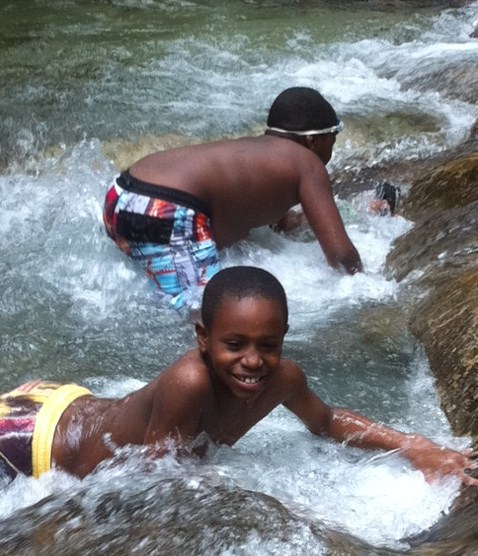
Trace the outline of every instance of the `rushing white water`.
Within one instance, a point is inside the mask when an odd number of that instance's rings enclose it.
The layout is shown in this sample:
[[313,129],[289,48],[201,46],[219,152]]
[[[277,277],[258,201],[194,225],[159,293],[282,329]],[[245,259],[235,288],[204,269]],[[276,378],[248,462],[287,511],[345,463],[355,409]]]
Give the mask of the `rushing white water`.
[[[149,133],[162,146],[172,132],[182,141],[256,131],[263,125],[268,105],[280,89],[293,84],[317,87],[331,100],[347,126],[338,140],[330,171],[434,152],[463,140],[478,114],[477,108],[434,91],[422,92],[402,84],[423,71],[478,57],[478,43],[467,38],[478,19],[478,3],[465,9],[448,11],[432,17],[396,18],[385,32],[378,24],[369,36],[361,19],[355,30],[346,13],[335,14],[343,23],[321,43],[319,36],[325,25],[315,27],[304,15],[295,26],[282,17],[273,34],[257,18],[248,37],[250,12],[232,23],[220,9],[208,25],[187,36],[177,34],[103,49],[101,64],[82,42],[80,51],[86,61],[99,66],[78,92],[68,80],[63,91],[47,77],[9,85],[13,105],[1,108],[15,114],[17,103],[23,113],[4,118],[7,141],[2,144],[8,163],[0,175],[0,334],[0,371],[4,390],[36,376],[84,383],[100,396],[120,396],[144,384],[195,343],[191,324],[168,309],[154,303],[145,278],[105,235],[101,218],[105,182],[119,170],[107,153],[112,141],[122,137],[133,154],[139,150],[133,140]],[[394,240],[412,226],[400,216],[380,218],[367,213],[367,201],[375,184],[354,200],[337,199],[348,230],[364,261],[365,273],[351,277],[330,270],[320,249],[307,232],[296,238],[277,236],[268,229],[255,230],[248,240],[222,253],[224,265],[253,264],[270,270],[282,281],[289,299],[291,320],[284,353],[303,364],[312,386],[327,403],[348,406],[402,430],[421,432],[444,444],[460,447],[468,440],[454,438],[437,400],[425,356],[405,332],[383,330],[380,339],[369,340],[361,314],[369,307],[398,304],[404,288],[383,276],[383,264]],[[193,464],[186,471],[192,482],[187,488],[203,485],[205,472],[212,483],[268,494],[278,499],[295,515],[351,533],[375,545],[406,548],[400,539],[423,531],[448,510],[459,488],[453,479],[431,487],[396,454],[367,453],[313,437],[283,409],[276,410],[232,448],[220,448],[205,465]],[[158,478],[185,476],[168,458],[150,472],[138,471],[134,452],[122,467],[107,467],[82,482],[54,470],[38,479],[19,478],[2,492],[0,518],[7,519],[51,494],[60,504],[86,487],[93,492],[134,490],[130,474],[138,472],[138,485],[153,488]],[[115,7],[140,8],[134,15],[147,26],[149,10],[180,18],[177,3],[113,2]],[[182,2],[182,13],[209,14],[208,3]],[[107,29],[109,15],[106,11],[90,25]],[[250,537],[247,553],[260,553],[257,539]],[[74,39],[89,28],[85,27],[68,29]],[[303,532],[301,553],[323,553],[306,551],[308,536]],[[232,34],[219,26],[224,20],[236,30]],[[62,34],[52,25],[50,32],[55,39]]]

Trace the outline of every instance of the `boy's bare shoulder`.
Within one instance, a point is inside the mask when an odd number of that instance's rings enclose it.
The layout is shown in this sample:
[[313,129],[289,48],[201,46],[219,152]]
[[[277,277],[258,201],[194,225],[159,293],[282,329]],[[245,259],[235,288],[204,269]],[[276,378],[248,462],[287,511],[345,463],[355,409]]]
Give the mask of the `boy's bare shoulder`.
[[207,393],[211,388],[211,381],[208,369],[198,349],[194,349],[189,351],[180,358],[160,375],[157,380],[161,388],[167,391],[171,389],[182,392],[184,394],[202,391]]
[[269,148],[271,148],[275,151],[279,152],[283,154],[290,153],[295,157],[305,158],[313,160],[317,160],[318,159],[317,155],[313,153],[313,151],[302,144],[292,140],[281,137],[268,136],[264,136],[266,140],[270,141],[271,145]]
[[281,367],[280,380],[281,386],[286,392],[290,393],[299,388],[303,388],[307,383],[306,375],[299,364],[292,360],[283,358],[281,362]]

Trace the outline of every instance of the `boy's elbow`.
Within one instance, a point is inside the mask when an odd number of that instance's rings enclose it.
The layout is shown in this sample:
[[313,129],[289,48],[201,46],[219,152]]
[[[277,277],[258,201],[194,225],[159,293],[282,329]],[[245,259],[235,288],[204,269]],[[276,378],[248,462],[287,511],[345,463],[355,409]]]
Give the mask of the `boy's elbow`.
[[323,404],[320,411],[311,421],[307,423],[307,427],[310,432],[316,436],[329,437],[331,436],[331,426],[333,418],[333,408]]

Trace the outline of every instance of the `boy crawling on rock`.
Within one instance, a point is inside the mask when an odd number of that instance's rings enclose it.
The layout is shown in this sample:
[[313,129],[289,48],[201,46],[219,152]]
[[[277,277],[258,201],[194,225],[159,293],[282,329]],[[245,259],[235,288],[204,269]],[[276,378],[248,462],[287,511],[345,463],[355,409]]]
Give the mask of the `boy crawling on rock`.
[[278,405],[282,404],[297,416],[313,434],[322,435],[366,449],[399,450],[429,481],[451,473],[467,484],[478,485],[468,472],[477,466],[473,459],[477,454],[470,451],[461,452],[440,446],[419,435],[405,434],[369,420],[355,412],[328,406],[308,387],[305,374],[298,364],[281,356],[284,337],[288,328],[288,310],[285,292],[280,283],[266,270],[245,266],[224,269],[214,276],[205,288],[201,312],[202,321],[196,324],[197,347],[184,355],[149,384],[121,399],[99,399],[85,389],[74,384],[60,385],[40,381],[27,384],[0,398],[0,471],[14,476],[18,473],[38,475],[54,466],[81,478],[93,471],[100,462],[113,456],[114,446],[150,445],[152,454],[161,457],[173,443],[179,452],[192,450],[202,456],[207,446],[196,441],[206,435],[212,443],[232,445]]

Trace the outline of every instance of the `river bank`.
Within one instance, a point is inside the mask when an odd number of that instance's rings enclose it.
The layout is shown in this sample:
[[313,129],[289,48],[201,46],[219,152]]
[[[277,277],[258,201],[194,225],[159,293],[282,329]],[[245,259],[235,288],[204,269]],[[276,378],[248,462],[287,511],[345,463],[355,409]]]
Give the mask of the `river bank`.
[[[478,350],[476,333],[478,315],[478,120],[466,139],[456,146],[428,157],[405,159],[383,165],[379,164],[359,169],[356,173],[342,172],[334,176],[334,186],[340,196],[350,195],[366,187],[367,183],[385,179],[401,188],[403,193],[399,212],[414,223],[414,228],[397,240],[387,258],[386,271],[389,276],[416,289],[416,296],[412,296],[409,322],[412,332],[423,342],[435,376],[445,412],[457,434],[471,434],[476,445],[478,438],[478,390],[477,386]],[[415,80],[413,87],[423,91],[433,89],[443,95],[476,105],[478,101],[476,94],[478,79],[476,65],[467,64],[460,67],[443,67],[431,74],[423,74]]]
[[[414,182],[404,205],[404,214],[414,217],[415,227],[398,240],[387,259],[388,270],[392,276],[419,287],[420,298],[410,311],[409,327],[424,345],[436,383],[442,406],[455,433],[472,437],[475,450],[478,440],[478,219],[478,155],[474,136],[447,161],[439,164]],[[463,489],[451,513],[429,533],[427,541],[439,542],[446,554],[475,555],[478,511],[476,488],[471,487]]]

